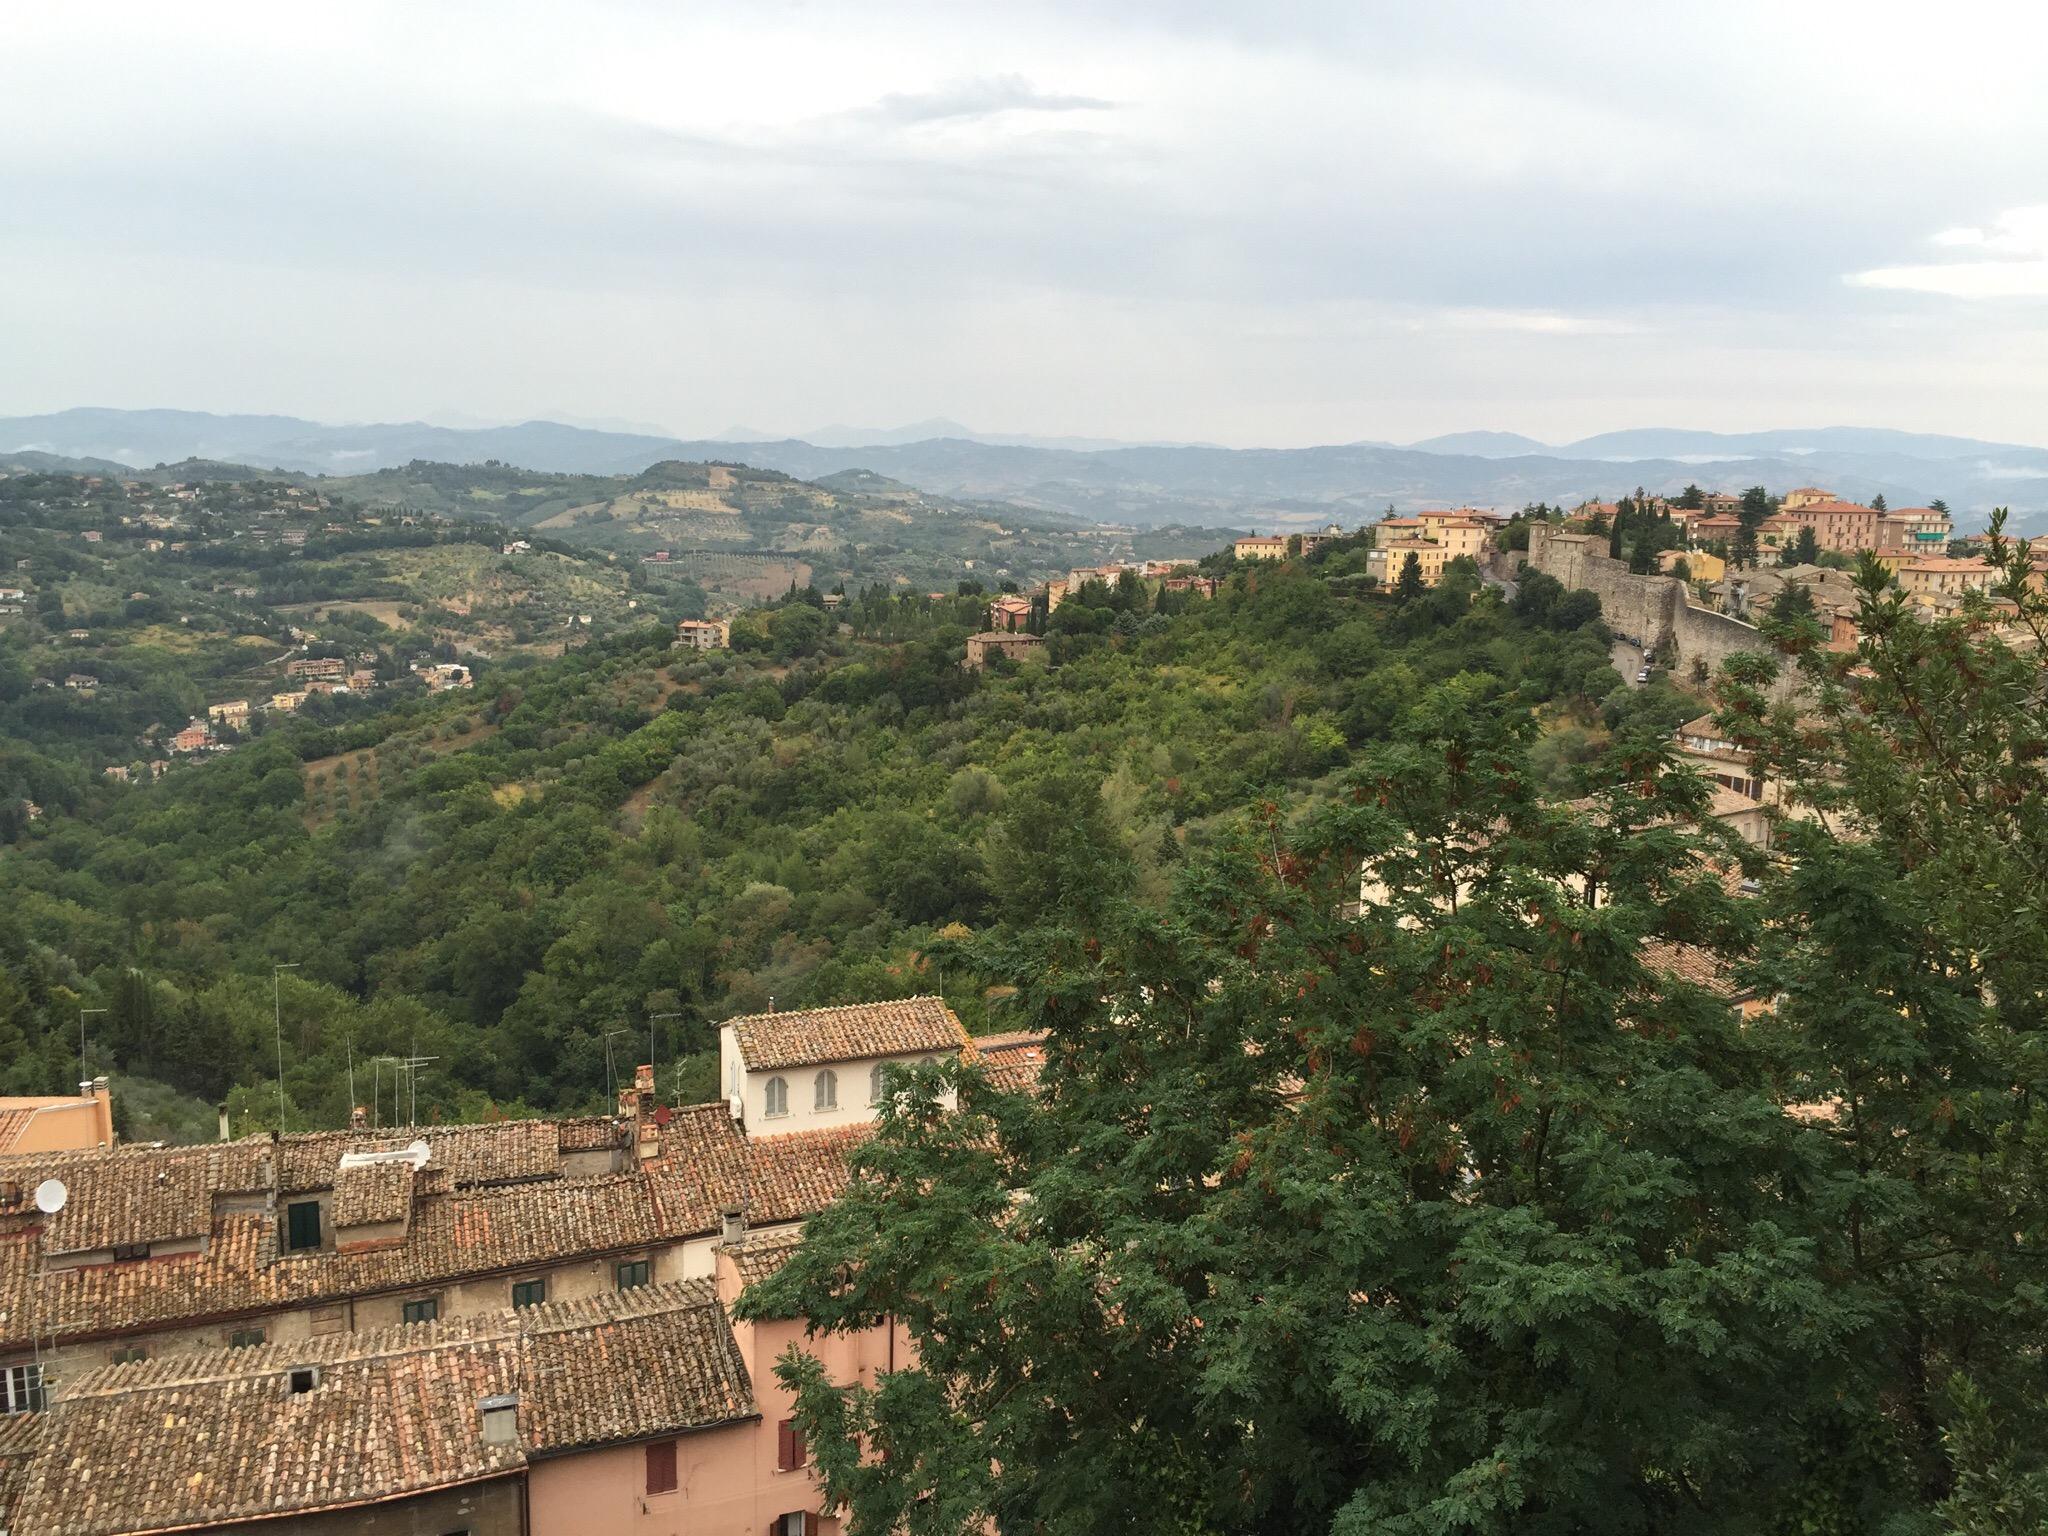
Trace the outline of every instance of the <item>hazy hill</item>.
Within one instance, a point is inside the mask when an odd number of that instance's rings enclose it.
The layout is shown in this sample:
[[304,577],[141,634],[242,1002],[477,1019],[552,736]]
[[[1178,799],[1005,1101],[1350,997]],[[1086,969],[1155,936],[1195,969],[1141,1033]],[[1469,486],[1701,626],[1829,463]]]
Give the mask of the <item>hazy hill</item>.
[[1968,526],[1995,505],[2012,505],[2022,527],[2048,522],[2048,450],[1965,438],[1843,427],[1733,434],[1657,428],[1608,433],[1555,448],[1494,432],[1456,434],[1402,449],[1370,442],[1289,449],[1230,449],[1197,445],[1058,446],[952,435],[834,447],[800,439],[692,442],[542,422],[467,430],[414,423],[329,426],[288,417],[88,409],[0,420],[0,454],[23,450],[144,465],[196,456],[310,473],[361,475],[399,469],[416,460],[575,475],[631,476],[665,460],[726,461],[815,481],[851,470],[869,470],[930,495],[1005,502],[1111,523],[1306,526],[1333,518],[1352,520],[1384,509],[1460,503],[1506,507],[1532,500],[1568,503],[1636,487],[1673,493],[1691,481],[1728,490],[1759,483],[1777,492],[1816,482],[1857,498],[1881,493],[1898,506],[1944,498]]

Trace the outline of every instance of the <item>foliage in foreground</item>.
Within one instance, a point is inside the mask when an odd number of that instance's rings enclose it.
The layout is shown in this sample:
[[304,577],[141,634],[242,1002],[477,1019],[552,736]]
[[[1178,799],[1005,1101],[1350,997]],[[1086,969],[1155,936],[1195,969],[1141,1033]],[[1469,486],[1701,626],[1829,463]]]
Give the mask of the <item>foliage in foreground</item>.
[[[961,1074],[962,1114],[940,1113],[932,1081],[904,1083],[851,1190],[747,1304],[840,1331],[896,1317],[915,1340],[922,1367],[838,1388],[798,1351],[782,1362],[819,1464],[857,1531],[1002,1532],[1331,1530],[1345,1536],[1579,1531],[2018,1532],[2042,1528],[2048,1068],[2042,1054],[2044,808],[2038,662],[2004,644],[1987,613],[1930,622],[1870,586],[1861,655],[1828,659],[1796,619],[1781,634],[1817,688],[1817,714],[1772,707],[1768,659],[1733,670],[1725,717],[1793,774],[1818,818],[1789,821],[1756,900],[1730,898],[1727,850],[1690,824],[1700,785],[1627,740],[1607,758],[1608,791],[1577,811],[1544,807],[1530,788],[1523,715],[1474,679],[1456,681],[1351,775],[1349,796],[1288,828],[1268,815],[1185,872],[1163,916],[1095,898],[1083,883],[1060,918],[979,957],[1018,984],[1024,1020],[1050,1028],[1042,1099],[1034,1103]],[[1775,1011],[1743,1025],[1722,998],[1643,965],[1644,937],[1689,941],[1723,958]],[[1384,897],[1346,915],[1363,863]]]

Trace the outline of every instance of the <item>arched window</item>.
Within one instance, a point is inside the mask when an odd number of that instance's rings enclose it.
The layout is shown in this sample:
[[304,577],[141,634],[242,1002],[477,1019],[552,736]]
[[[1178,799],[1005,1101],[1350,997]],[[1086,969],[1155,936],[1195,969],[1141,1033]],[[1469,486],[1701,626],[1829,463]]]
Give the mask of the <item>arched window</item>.
[[870,1072],[870,1105],[878,1104],[883,1100],[886,1063],[876,1063]]
[[770,1117],[783,1116],[788,1114],[788,1097],[787,1082],[782,1078],[777,1076],[769,1078],[765,1086],[765,1114]]
[[828,1069],[819,1071],[815,1080],[815,1097],[814,1110],[819,1111],[835,1110],[837,1106],[837,1083],[836,1072]]

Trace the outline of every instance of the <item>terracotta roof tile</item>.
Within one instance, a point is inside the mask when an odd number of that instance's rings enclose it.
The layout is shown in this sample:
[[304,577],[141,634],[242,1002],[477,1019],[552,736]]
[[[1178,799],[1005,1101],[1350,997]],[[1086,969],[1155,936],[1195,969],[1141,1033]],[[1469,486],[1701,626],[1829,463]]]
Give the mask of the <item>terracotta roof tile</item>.
[[1714,952],[1693,944],[1659,938],[1645,938],[1639,946],[1639,956],[1645,967],[1656,974],[1697,985],[1719,997],[1732,1000],[1737,994],[1728,962]]
[[394,1161],[338,1169],[336,1173],[331,1215],[335,1229],[394,1223],[405,1220],[412,1207],[416,1171],[408,1161]]
[[1035,1091],[1044,1058],[1045,1034],[1037,1031],[1015,1031],[1003,1034],[977,1037],[973,1041],[976,1055],[986,1075],[994,1085],[1006,1091]]
[[725,1022],[734,1032],[742,1060],[750,1071],[958,1048],[967,1038],[958,1020],[940,997],[925,996],[895,1001],[736,1017]]
[[731,1258],[742,1285],[750,1286],[775,1274],[802,1245],[802,1227],[786,1227],[770,1231],[750,1232],[737,1244],[721,1244],[721,1250]]
[[41,1413],[0,1414],[0,1531],[21,1531],[26,1529],[15,1519],[15,1509],[24,1486],[31,1461],[40,1449],[46,1415]]
[[522,1181],[556,1176],[559,1172],[560,1134],[553,1121],[530,1120],[468,1125],[387,1128],[374,1131],[336,1131],[285,1136],[280,1142],[280,1190],[289,1193],[333,1187],[342,1153],[402,1149],[415,1139],[425,1139],[430,1149],[428,1166],[448,1169],[457,1187]]
[[[440,1324],[425,1324],[240,1350],[194,1352],[87,1373],[69,1385],[49,1413],[21,1489],[18,1526],[55,1536],[108,1536],[348,1507],[520,1471],[531,1454],[680,1431],[752,1416],[756,1411],[747,1374],[712,1284],[697,1280]],[[507,1443],[485,1443],[481,1433],[481,1400],[505,1394],[518,1397],[518,1434]],[[291,1392],[290,1373],[317,1366],[312,1390]]]
[[[279,1253],[278,1217],[263,1209],[224,1209],[211,1217],[204,1252],[107,1265],[44,1268],[33,1212],[0,1219],[0,1345],[42,1338],[98,1337],[191,1321],[249,1316],[345,1297],[425,1289],[468,1277],[536,1267],[582,1256],[626,1252],[714,1233],[725,1207],[745,1205],[751,1220],[768,1223],[802,1219],[824,1208],[847,1184],[849,1155],[870,1133],[867,1125],[749,1140],[721,1103],[678,1110],[663,1131],[658,1158],[620,1173],[429,1193],[437,1173],[431,1165],[418,1176],[404,1240],[376,1248]],[[367,1212],[397,1210],[395,1190],[338,1189],[336,1207]],[[99,1174],[119,1166],[123,1189],[155,1160],[186,1161],[189,1154],[156,1150],[147,1157],[100,1159]]]

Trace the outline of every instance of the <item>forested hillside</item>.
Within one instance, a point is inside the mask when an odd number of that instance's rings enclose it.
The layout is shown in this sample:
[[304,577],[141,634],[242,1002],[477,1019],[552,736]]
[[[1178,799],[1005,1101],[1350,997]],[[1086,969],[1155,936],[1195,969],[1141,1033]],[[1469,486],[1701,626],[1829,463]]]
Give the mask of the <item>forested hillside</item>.
[[959,663],[984,599],[862,595],[828,617],[814,596],[740,617],[731,653],[679,654],[662,628],[625,632],[555,660],[515,660],[491,668],[478,690],[338,726],[275,732],[219,761],[49,813],[0,858],[0,1057],[9,1091],[45,1091],[77,1079],[80,1008],[90,1008],[87,1067],[167,1084],[197,1103],[231,1096],[245,1124],[274,1118],[273,967],[284,1030],[284,1067],[293,1126],[343,1122],[352,1060],[359,1100],[391,1081],[374,1056],[432,1056],[417,1085],[422,1116],[598,1105],[607,1091],[606,1036],[618,1060],[643,1055],[651,1030],[666,1095],[708,1097],[712,1024],[733,1011],[941,991],[973,1025],[1002,1021],[1005,988],[927,957],[935,936],[1030,927],[1074,866],[1093,862],[1159,901],[1176,866],[1273,793],[1315,801],[1359,748],[1383,738],[1430,684],[1469,671],[1553,725],[1599,736],[1628,711],[1688,708],[1656,693],[1619,694],[1595,606],[1533,582],[1511,608],[1467,571],[1406,604],[1361,590],[1362,550],[1311,563],[1236,572],[1213,600],[1093,585],[1057,610],[1044,663],[969,673]]

